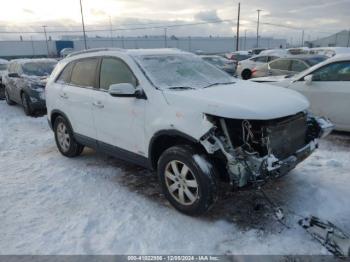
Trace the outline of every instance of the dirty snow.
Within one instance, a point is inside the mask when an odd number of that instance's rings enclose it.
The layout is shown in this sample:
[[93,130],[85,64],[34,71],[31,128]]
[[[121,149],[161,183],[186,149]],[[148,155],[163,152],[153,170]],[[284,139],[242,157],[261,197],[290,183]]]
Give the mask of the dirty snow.
[[346,231],[350,233],[350,152],[350,136],[334,135],[321,143],[321,149],[289,175],[266,187],[265,192],[286,210],[291,210],[294,214],[288,214],[286,223],[291,226],[291,230],[286,228],[275,220],[264,198],[249,191],[245,191],[222,195],[219,203],[209,214],[201,218],[193,218],[182,215],[173,209],[160,193],[155,176],[146,170],[86,149],[82,156],[75,159],[67,159],[59,154],[54,143],[53,135],[47,124],[46,117],[30,118],[26,117],[19,106],[10,107],[0,100],[0,254],[202,254],[328,254],[327,250],[314,241],[309,235],[296,225],[299,215],[316,215],[330,220]]

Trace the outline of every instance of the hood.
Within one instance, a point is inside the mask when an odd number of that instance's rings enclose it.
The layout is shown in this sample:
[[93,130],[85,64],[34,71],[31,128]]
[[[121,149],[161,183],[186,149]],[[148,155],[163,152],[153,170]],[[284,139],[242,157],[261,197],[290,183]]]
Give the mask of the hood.
[[268,120],[293,115],[305,110],[309,108],[309,103],[305,97],[295,91],[284,88],[256,83],[248,81],[237,80],[235,84],[215,86],[203,89],[191,90],[167,90],[163,91],[165,97],[169,104],[175,106],[192,110],[199,110],[204,113],[227,118],[255,120]]

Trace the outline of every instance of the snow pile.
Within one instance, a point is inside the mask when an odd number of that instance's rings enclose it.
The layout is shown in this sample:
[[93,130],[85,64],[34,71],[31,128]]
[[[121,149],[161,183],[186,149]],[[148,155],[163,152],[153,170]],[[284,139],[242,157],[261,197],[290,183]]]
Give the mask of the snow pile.
[[[207,216],[200,218],[193,218],[182,215],[169,206],[161,194],[155,177],[147,171],[86,149],[82,156],[75,159],[67,159],[59,154],[55,145],[53,135],[47,124],[46,117],[36,118],[25,117],[21,108],[17,106],[10,107],[0,100],[0,254],[204,254],[329,254],[306,233],[296,225],[297,216],[289,216],[290,230],[283,228],[270,214],[268,209],[254,210],[251,193],[239,192],[226,197]],[[350,195],[350,168],[350,137],[334,136],[329,140],[322,142],[320,150],[293,172],[267,188],[266,192],[283,207],[302,215],[314,214],[330,220],[350,233],[350,206],[348,202]]]

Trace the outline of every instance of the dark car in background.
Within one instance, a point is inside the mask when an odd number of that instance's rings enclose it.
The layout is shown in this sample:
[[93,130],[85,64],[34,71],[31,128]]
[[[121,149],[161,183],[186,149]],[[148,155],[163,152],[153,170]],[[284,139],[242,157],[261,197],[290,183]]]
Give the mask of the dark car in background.
[[4,99],[5,97],[4,90],[4,86],[2,82],[2,77],[7,74],[7,69],[8,61],[4,59],[0,59],[0,100]]
[[45,92],[46,81],[57,63],[57,61],[53,59],[18,59],[10,61],[8,68],[8,74],[3,77],[5,88],[5,97],[6,101],[10,106],[16,103],[23,106],[26,115],[32,115],[37,111],[42,111],[46,109]]
[[277,59],[269,63],[258,66],[252,70],[252,78],[269,76],[290,75],[294,75],[303,71],[313,66],[326,60],[328,57],[320,55],[296,55]]
[[236,69],[236,64],[232,61],[223,57],[215,55],[203,55],[201,56],[200,56],[203,60],[226,72],[232,75],[235,73]]

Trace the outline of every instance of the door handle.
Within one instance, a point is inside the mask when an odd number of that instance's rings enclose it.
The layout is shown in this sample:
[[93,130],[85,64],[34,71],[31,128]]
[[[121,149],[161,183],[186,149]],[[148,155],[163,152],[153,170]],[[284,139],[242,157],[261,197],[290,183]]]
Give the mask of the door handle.
[[66,93],[62,93],[61,92],[60,97],[64,99],[68,99],[68,95]]
[[104,108],[104,105],[99,101],[91,103],[94,105],[92,106],[95,106],[97,108],[101,109]]

